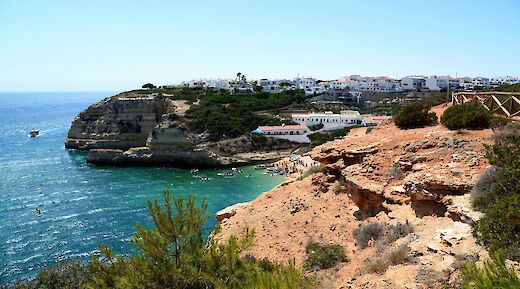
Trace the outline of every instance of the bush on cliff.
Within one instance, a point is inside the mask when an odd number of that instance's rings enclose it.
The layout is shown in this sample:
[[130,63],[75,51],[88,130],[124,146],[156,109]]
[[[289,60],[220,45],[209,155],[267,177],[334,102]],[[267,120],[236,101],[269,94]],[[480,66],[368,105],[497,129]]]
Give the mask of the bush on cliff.
[[341,262],[348,262],[348,259],[345,253],[345,249],[341,246],[332,244],[328,245],[323,245],[319,243],[315,242],[309,242],[306,247],[306,251],[308,255],[307,259],[304,262],[304,268],[308,270],[319,269],[326,269],[331,268],[335,266]]
[[306,98],[305,94],[301,91],[287,91],[277,94],[272,94],[263,92],[249,95],[241,95],[207,91],[200,99],[199,103],[190,107],[186,112],[190,129],[197,133],[207,132],[212,140],[218,140],[223,138],[236,137],[249,133],[260,125],[279,125],[283,122],[290,124],[289,122],[278,120],[268,116],[264,113],[257,113],[258,111],[274,109],[283,107],[293,103],[303,102]]
[[404,107],[398,115],[394,117],[394,121],[397,127],[403,129],[407,129],[418,128],[432,125],[436,124],[438,120],[436,114],[429,111],[431,107],[420,102],[417,102]]
[[485,129],[490,127],[492,123],[492,116],[490,112],[483,107],[474,103],[467,103],[469,104],[456,105],[452,106],[445,110],[441,118],[441,123],[449,129],[451,130],[464,129]]
[[520,260],[520,125],[511,123],[505,127],[496,131],[495,136],[495,144],[486,147],[486,156],[491,164],[495,165],[497,170],[491,178],[485,177],[486,180],[493,183],[480,186],[481,190],[475,197],[473,201],[473,205],[484,212],[484,216],[473,225],[475,235],[480,243],[488,247],[491,251],[502,250],[507,258],[515,260]]
[[[48,271],[41,271],[36,279],[37,282],[20,286],[20,288],[42,289],[51,288],[202,288],[311,288],[311,280],[301,274],[292,261],[283,265],[264,260],[257,260],[251,257],[241,257],[241,252],[253,243],[254,231],[248,231],[242,239],[232,237],[226,242],[217,243],[213,238],[206,242],[202,233],[202,228],[207,219],[206,213],[206,202],[203,200],[200,206],[196,205],[194,197],[190,197],[185,203],[183,199],[171,198],[166,190],[164,196],[164,207],[157,200],[147,203],[156,228],[136,227],[137,232],[132,241],[140,250],[139,254],[129,257],[115,256],[108,246],[100,246],[101,255],[92,255],[91,262],[83,267],[73,266],[70,274],[64,275],[56,271],[49,275]],[[81,273],[81,278],[67,278],[67,286],[61,286],[63,280],[53,281],[61,276],[73,276],[77,270]],[[42,283],[37,280],[47,280]],[[56,276],[51,278],[45,276]]]
[[509,268],[506,266],[504,257],[500,253],[492,254],[492,259],[484,262],[483,266],[479,267],[474,263],[464,267],[463,270],[463,289],[484,289],[507,288],[513,289],[514,288],[520,288],[520,280],[513,268]]
[[385,229],[383,225],[377,222],[371,222],[361,226],[354,230],[353,234],[356,240],[356,244],[362,249],[367,247],[369,241],[376,241],[383,237],[384,233],[384,229]]

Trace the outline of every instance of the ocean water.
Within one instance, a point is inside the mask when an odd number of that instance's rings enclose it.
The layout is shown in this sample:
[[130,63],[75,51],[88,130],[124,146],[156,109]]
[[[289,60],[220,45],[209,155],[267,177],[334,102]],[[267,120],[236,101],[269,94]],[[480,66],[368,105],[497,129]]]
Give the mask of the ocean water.
[[[283,177],[273,177],[251,167],[243,167],[243,173],[227,178],[216,177],[217,170],[202,171],[197,174],[208,176],[210,181],[205,182],[193,176],[189,171],[167,168],[129,168],[99,167],[86,165],[86,153],[64,150],[64,139],[74,116],[94,102],[114,94],[113,92],[83,92],[61,93],[0,93],[0,284],[33,277],[40,268],[70,257],[87,260],[90,253],[95,252],[98,244],[108,244],[118,253],[124,254],[136,251],[129,241],[137,223],[150,227],[153,223],[148,214],[147,199],[161,198],[163,189],[168,188],[174,196],[187,196],[191,194],[207,198],[209,219],[204,230],[208,234],[216,222],[212,214],[225,207],[235,203],[249,201],[283,181]],[[40,129],[40,137],[28,138],[28,132],[33,129]],[[34,212],[36,208],[42,209],[41,215]]]

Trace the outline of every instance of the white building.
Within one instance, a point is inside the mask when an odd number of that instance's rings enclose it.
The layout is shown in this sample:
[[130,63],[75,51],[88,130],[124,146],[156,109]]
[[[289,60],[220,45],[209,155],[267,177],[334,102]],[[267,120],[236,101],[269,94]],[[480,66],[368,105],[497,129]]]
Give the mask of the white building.
[[255,130],[251,132],[253,133],[260,134],[265,136],[270,137],[289,140],[294,142],[303,143],[309,143],[310,141],[307,135],[310,133],[310,129],[305,125],[283,125],[281,126],[260,126]]
[[230,81],[229,80],[217,79],[201,79],[199,80],[182,81],[179,86],[183,87],[196,88],[214,89],[218,90],[219,89],[229,89],[229,85]]
[[229,92],[232,94],[251,94],[255,93],[253,88],[252,84],[245,82],[229,82]]
[[323,124],[323,130],[333,130],[351,126],[358,124],[363,124],[363,119],[359,112],[355,111],[343,111],[339,114],[335,114],[332,112],[328,111],[323,113],[297,114],[292,114],[292,120],[302,125],[311,126],[321,124]]
[[422,76],[408,76],[401,79],[401,85],[402,89],[406,90],[415,91],[420,91],[424,89],[425,89],[425,87],[426,77]]
[[316,86],[316,79],[311,77],[296,77],[294,80],[294,84],[297,89],[305,89],[307,88]]
[[477,77],[473,78],[472,82],[475,88],[476,87],[487,87],[491,86],[491,83],[489,78],[481,77]]
[[328,90],[321,86],[312,86],[304,88],[304,90],[306,95],[314,95],[323,93],[327,91]]
[[266,92],[275,93],[279,93],[286,90],[291,89],[292,85],[292,81],[283,79],[279,80],[278,80],[261,79],[257,81],[257,85],[262,87],[262,91]]
[[520,79],[519,77],[507,76],[504,76],[500,77],[492,77],[490,80],[491,85],[509,85],[513,84],[520,83]]
[[338,80],[330,81],[330,87],[336,89],[343,89],[348,88],[352,90],[358,91],[381,92],[398,92],[403,91],[398,81],[389,77],[383,76],[370,77],[357,75],[350,75]]
[[433,75],[425,79],[425,88],[426,88],[431,91],[439,91],[439,90],[448,88],[448,86],[451,88],[455,88],[459,86],[459,80],[455,78],[453,78],[449,76],[441,76]]
[[206,83],[205,87],[211,89],[219,90],[220,89],[229,89],[229,82],[231,81],[220,79],[213,79],[211,80],[207,80]]

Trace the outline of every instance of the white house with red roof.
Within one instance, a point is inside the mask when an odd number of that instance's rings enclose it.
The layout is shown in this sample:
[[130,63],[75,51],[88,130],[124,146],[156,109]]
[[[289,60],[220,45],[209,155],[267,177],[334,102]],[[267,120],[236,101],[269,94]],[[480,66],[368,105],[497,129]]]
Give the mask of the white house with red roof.
[[280,126],[260,126],[251,133],[260,134],[269,137],[289,140],[290,141],[301,143],[310,143],[310,140],[307,135],[310,133],[310,129],[305,125],[284,125]]

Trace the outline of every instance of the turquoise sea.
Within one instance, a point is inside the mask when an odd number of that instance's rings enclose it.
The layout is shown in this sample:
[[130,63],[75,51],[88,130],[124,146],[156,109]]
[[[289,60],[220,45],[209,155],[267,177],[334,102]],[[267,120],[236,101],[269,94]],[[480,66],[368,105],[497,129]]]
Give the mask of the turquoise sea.
[[[134,248],[129,242],[136,224],[153,225],[147,210],[147,199],[162,198],[162,190],[168,187],[174,196],[185,196],[193,194],[200,198],[205,197],[208,201],[208,213],[210,217],[205,229],[207,234],[215,224],[213,214],[224,207],[235,203],[249,201],[283,181],[283,177],[272,177],[251,167],[243,168],[243,173],[227,178],[216,177],[217,170],[199,172],[198,175],[208,176],[210,181],[205,182],[195,177],[188,171],[169,168],[123,168],[90,166],[85,163],[86,153],[64,150],[64,139],[71,122],[78,113],[96,101],[116,93],[112,92],[99,92],[43,93],[0,93],[0,284],[33,277],[40,268],[70,257],[87,260],[90,253],[95,252],[99,243],[109,244],[117,253],[130,253]],[[40,136],[29,139],[28,134],[31,129],[40,129]],[[42,209],[41,215],[34,212],[35,208]]]

